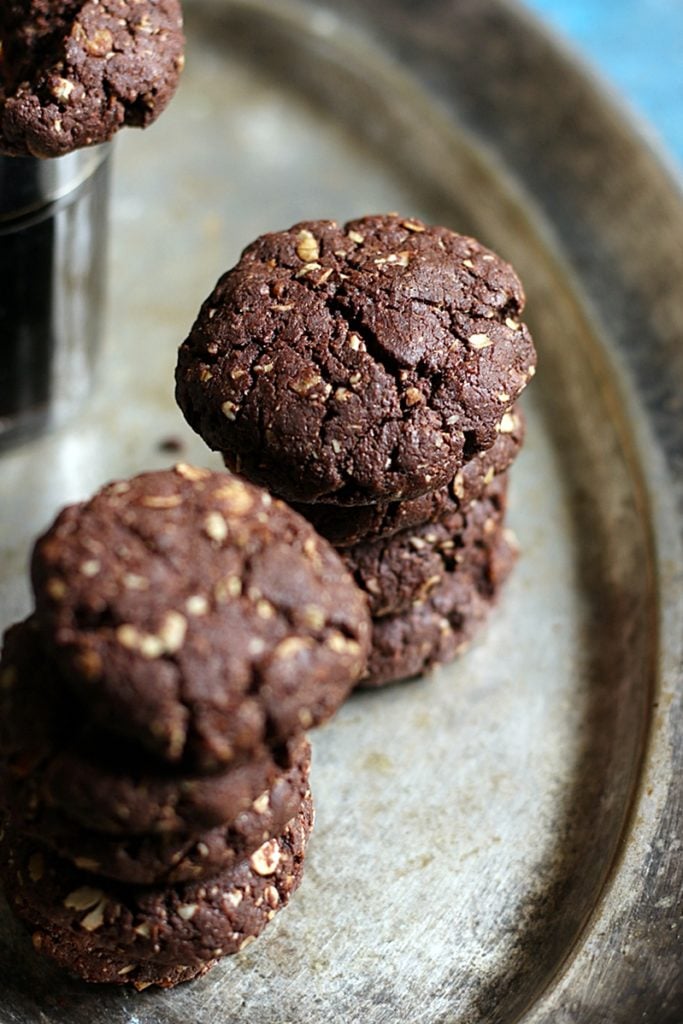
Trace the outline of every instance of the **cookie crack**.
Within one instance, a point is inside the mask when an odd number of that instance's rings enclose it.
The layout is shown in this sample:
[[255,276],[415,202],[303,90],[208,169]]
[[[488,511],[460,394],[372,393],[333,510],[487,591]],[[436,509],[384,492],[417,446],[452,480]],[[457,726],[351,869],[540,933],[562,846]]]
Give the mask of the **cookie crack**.
[[[451,433],[446,413],[433,405],[432,401],[435,391],[443,384],[443,371],[431,371],[423,357],[412,366],[403,366],[399,360],[385,349],[378,340],[375,333],[358,318],[351,315],[338,296],[330,296],[327,301],[328,309],[340,315],[350,331],[358,334],[362,339],[369,355],[393,378],[397,399],[401,404],[402,420],[405,424],[411,417],[411,410],[401,403],[408,386],[419,384],[427,391],[422,395],[430,410],[440,417],[442,430],[446,433]],[[400,452],[400,442],[398,438],[388,456],[389,464],[394,466]],[[436,301],[430,300],[422,303],[443,312],[449,312]],[[380,427],[394,420],[394,416],[386,415],[379,423]],[[463,415],[462,403],[458,401],[458,407]],[[451,320],[451,332],[457,334],[453,325]],[[458,339],[464,342],[458,334]]]
[[[399,360],[385,349],[378,340],[375,332],[364,323],[361,318],[350,313],[341,298],[335,294],[326,298],[327,308],[333,316],[339,316],[347,327],[349,333],[355,333],[362,339],[367,353],[385,372],[393,381],[396,398],[401,408],[401,421],[405,423],[411,418],[410,409],[403,406],[402,399],[406,383],[402,378],[402,373],[413,371],[419,380],[416,369],[402,366]],[[398,437],[387,455],[387,469],[394,467],[399,456],[401,445]],[[388,423],[396,422],[397,417],[388,413],[377,421],[379,431]],[[345,479],[350,482],[353,478],[353,473],[344,470]]]
[[327,295],[325,302],[328,309],[333,317],[339,316],[346,325],[349,333],[358,334],[364,343],[367,351],[374,361],[379,364],[394,381],[399,397],[402,390],[401,371],[408,368],[402,366],[397,358],[386,350],[377,339],[375,332],[364,323],[358,316],[354,316],[348,309],[339,295]]

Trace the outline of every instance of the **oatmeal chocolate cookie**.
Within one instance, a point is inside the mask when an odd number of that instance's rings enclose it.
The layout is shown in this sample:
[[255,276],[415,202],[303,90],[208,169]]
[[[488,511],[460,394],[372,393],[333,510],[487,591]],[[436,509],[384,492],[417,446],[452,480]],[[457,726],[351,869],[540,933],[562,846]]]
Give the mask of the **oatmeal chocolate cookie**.
[[493,479],[506,471],[518,455],[523,443],[525,431],[524,416],[518,407],[502,419],[499,435],[491,448],[467,461],[448,485],[413,500],[364,506],[346,507],[324,504],[293,504],[293,508],[308,519],[318,532],[338,548],[349,548],[361,542],[372,542],[437,520],[467,507],[481,496]]
[[492,482],[479,500],[474,502],[465,510],[456,510],[442,516],[440,520],[372,542],[363,542],[340,552],[358,585],[368,596],[370,610],[374,619],[402,613],[416,603],[421,602],[454,571],[470,573],[488,561],[492,541],[499,535],[506,508],[507,474],[503,474]]
[[175,394],[188,423],[236,470],[290,501],[361,505],[410,499],[447,485],[466,461],[494,445],[500,425],[534,371],[535,355],[529,331],[519,320],[525,301],[521,284],[510,265],[469,237],[394,215],[365,217],[340,227],[333,221],[303,222],[286,231],[264,235],[245,250],[237,266],[220,279],[179,351]]
[[182,980],[219,958],[239,951],[256,938],[301,883],[305,848],[312,827],[313,809],[310,794],[279,837],[267,841],[247,858],[208,882],[192,882],[174,887],[150,888],[127,886],[103,880],[79,870],[33,842],[7,830],[0,846],[0,870],[11,909],[32,929],[34,947],[86,980],[138,984],[174,984],[173,977]]
[[506,529],[490,549],[487,564],[469,573],[456,571],[446,577],[429,595],[426,601],[416,605],[406,613],[376,620],[373,630],[373,647],[369,658],[367,675],[360,682],[359,687],[372,688],[421,675],[435,666],[449,662],[463,651],[486,616],[515,561],[516,549],[510,533]]
[[121,126],[146,127],[156,119],[174,94],[184,62],[182,16],[179,0],[11,0],[0,16],[0,40],[3,49],[0,64],[0,152],[10,156],[58,157],[79,148],[109,140]]
[[179,464],[174,470],[150,473],[107,486],[86,503],[66,508],[35,546],[32,569],[37,615],[45,644],[51,649],[71,687],[103,726],[117,729],[167,760],[211,770],[250,754],[265,741],[276,743],[331,716],[364,669],[370,629],[366,604],[335,551],[304,519],[260,489],[229,475]]
[[154,762],[123,741],[112,742],[94,730],[76,701],[70,698],[55,666],[43,652],[33,619],[10,628],[5,635],[0,670],[0,805],[12,814],[25,815],[27,808],[54,807],[82,827],[114,835],[134,836],[161,833],[185,833],[213,828],[235,819],[280,778],[283,769],[269,748],[254,749],[253,755],[225,771],[209,775],[192,775]]
[[232,821],[213,829],[198,833],[166,833],[142,836],[113,836],[95,832],[78,824],[63,811],[38,800],[15,802],[8,821],[12,830],[47,846],[82,869],[126,883],[142,885],[167,885],[192,880],[205,879],[225,870],[249,855],[266,841],[280,834],[289,820],[295,816],[309,787],[310,745],[301,734],[289,742],[286,765],[271,787],[262,793]]

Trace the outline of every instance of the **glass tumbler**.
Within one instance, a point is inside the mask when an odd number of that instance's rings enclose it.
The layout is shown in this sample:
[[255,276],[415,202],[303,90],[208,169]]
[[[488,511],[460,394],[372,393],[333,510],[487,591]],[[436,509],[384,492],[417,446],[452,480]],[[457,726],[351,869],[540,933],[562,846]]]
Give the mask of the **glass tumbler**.
[[92,385],[103,325],[111,145],[104,145],[52,160],[0,157],[0,448],[4,448],[64,421],[78,409]]

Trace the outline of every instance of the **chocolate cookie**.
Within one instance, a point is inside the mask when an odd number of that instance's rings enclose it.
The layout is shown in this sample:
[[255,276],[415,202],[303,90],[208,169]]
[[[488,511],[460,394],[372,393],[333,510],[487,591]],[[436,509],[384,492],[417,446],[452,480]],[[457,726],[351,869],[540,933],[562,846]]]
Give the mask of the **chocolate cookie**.
[[302,735],[288,743],[287,763],[273,785],[254,800],[250,807],[225,825],[200,833],[166,833],[148,836],[111,836],[85,829],[61,810],[38,801],[15,801],[8,823],[14,831],[44,844],[82,869],[123,882],[142,885],[165,885],[211,877],[243,859],[266,841],[280,834],[289,820],[295,816],[307,791],[310,766],[310,745]]
[[0,10],[0,39],[2,43],[2,56],[0,62],[0,77],[8,92],[22,81],[31,79],[50,51],[55,49],[69,34],[71,26],[85,0],[4,0]]
[[[128,836],[185,832],[211,828],[232,820],[249,807],[259,795],[274,784],[283,770],[277,759],[264,750],[224,771],[207,775],[187,775],[180,772],[161,772],[149,761],[131,756],[128,760],[126,747],[119,745],[118,752],[110,748],[99,757],[93,742],[83,748],[64,749],[45,764],[39,780],[46,801],[53,804],[87,828],[114,835]],[[36,776],[29,781],[36,784]]]
[[76,701],[69,698],[55,666],[44,653],[33,620],[10,627],[5,636],[0,669],[0,795],[3,808],[20,817],[32,809],[54,808],[83,828],[111,834],[131,836],[164,833],[190,833],[223,825],[251,808],[253,802],[276,783],[284,768],[275,759],[273,751],[264,747],[254,751],[253,756],[221,772],[208,775],[193,775],[159,765],[122,740],[111,742],[96,731]]
[[34,843],[7,830],[0,846],[0,867],[10,908],[33,930],[34,947],[89,982],[105,981],[144,987],[149,984],[169,986],[201,972],[219,958],[239,951],[256,938],[279,909],[285,906],[302,879],[304,853],[314,817],[310,795],[303,800],[297,816],[286,827],[281,836],[262,845],[250,857],[205,883],[193,882],[174,887],[152,888],[129,887],[102,880],[75,868]]
[[516,408],[503,418],[497,439],[491,448],[467,461],[448,485],[411,500],[366,506],[344,507],[325,504],[292,504],[294,508],[308,519],[318,532],[338,548],[352,547],[360,542],[372,542],[435,521],[467,507],[481,496],[493,479],[506,471],[517,456],[524,440],[525,428],[524,417],[520,409]]
[[402,613],[418,602],[422,601],[454,571],[471,573],[488,560],[491,538],[499,533],[506,507],[507,475],[503,474],[492,482],[479,500],[474,502],[465,510],[458,509],[445,514],[437,521],[372,542],[362,542],[341,552],[359,587],[368,595],[369,607],[374,619]]
[[516,549],[509,531],[502,531],[491,544],[487,563],[468,573],[456,571],[448,575],[429,595],[425,601],[416,605],[406,613],[376,620],[373,630],[373,646],[368,663],[368,672],[359,685],[363,687],[379,687],[389,683],[418,676],[436,666],[450,661],[465,650],[468,643],[485,618],[515,560]]
[[124,125],[144,127],[152,123],[168,103],[176,89],[183,64],[184,38],[179,0],[12,0],[0,17],[0,39],[2,47],[0,86],[0,152],[10,156],[58,157],[78,148],[107,141]]
[[535,353],[528,330],[519,320],[525,302],[522,286],[511,267],[472,238],[393,215],[366,217],[341,227],[332,221],[303,222],[286,231],[264,235],[244,251],[238,265],[220,279],[179,351],[175,394],[188,422],[230,466],[290,501],[366,505],[410,499],[447,485],[466,461],[492,446],[504,419],[534,371]]
[[304,519],[260,489],[226,474],[180,465],[169,471],[144,474],[129,481],[110,484],[87,503],[66,508],[35,546],[32,569],[37,615],[43,638],[54,654],[71,687],[101,724],[134,738],[167,761],[191,763],[207,771],[249,755],[265,741],[276,743],[331,716],[363,670],[369,643],[369,622],[365,602],[335,551]]
[[0,60],[0,77],[4,86],[8,88],[22,80],[30,77],[41,57],[60,36],[68,35],[70,23],[84,0],[5,0],[0,7],[0,39],[2,43],[2,54]]

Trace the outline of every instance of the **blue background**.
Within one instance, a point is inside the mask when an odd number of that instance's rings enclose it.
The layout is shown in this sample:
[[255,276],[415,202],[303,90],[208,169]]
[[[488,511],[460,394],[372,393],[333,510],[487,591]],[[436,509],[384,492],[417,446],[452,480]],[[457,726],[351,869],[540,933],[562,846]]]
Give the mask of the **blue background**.
[[683,174],[683,0],[526,0],[526,5],[546,19],[614,86],[631,107],[645,119],[677,162],[679,173]]

